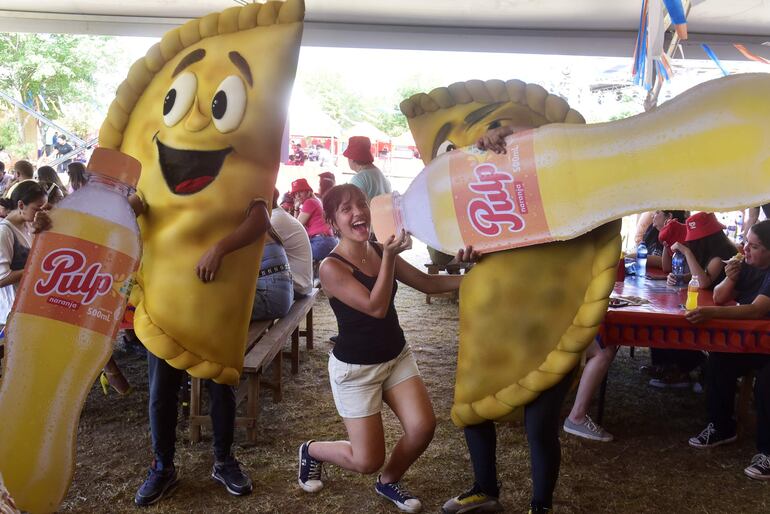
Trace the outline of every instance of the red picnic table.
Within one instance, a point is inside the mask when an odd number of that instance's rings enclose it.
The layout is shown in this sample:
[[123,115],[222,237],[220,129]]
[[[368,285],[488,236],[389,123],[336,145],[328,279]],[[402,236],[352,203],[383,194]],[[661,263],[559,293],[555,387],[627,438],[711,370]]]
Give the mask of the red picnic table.
[[[686,312],[683,306],[686,300],[687,288],[667,285],[662,270],[650,269],[647,277],[627,276],[623,282],[616,282],[612,296],[632,296],[647,299],[649,303],[637,306],[629,306],[618,308],[609,308],[604,321],[599,330],[599,336],[603,344],[740,353],[770,353],[770,320],[736,320],[714,319],[694,325],[684,318]],[[698,301],[699,306],[714,306],[712,291],[700,290]]]
[[[714,319],[698,324],[690,323],[685,317],[684,305],[688,287],[667,286],[666,275],[660,269],[650,268],[646,277],[628,276],[621,282],[616,282],[612,297],[640,297],[650,302],[637,306],[633,305],[617,308],[610,307],[600,328],[598,336],[603,345],[620,345],[634,347],[646,347],[740,353],[770,353],[770,320],[736,320]],[[602,422],[607,381],[606,375],[599,394],[597,421]],[[698,300],[698,306],[714,306],[712,291],[700,290]]]

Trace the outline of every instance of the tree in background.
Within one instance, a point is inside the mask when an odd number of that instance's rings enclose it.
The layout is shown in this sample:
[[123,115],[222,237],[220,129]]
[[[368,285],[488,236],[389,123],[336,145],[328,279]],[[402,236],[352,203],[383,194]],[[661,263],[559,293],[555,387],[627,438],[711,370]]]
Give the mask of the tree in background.
[[369,122],[380,130],[394,137],[408,131],[407,121],[400,111],[399,106],[401,101],[418,92],[427,92],[438,86],[422,75],[410,77],[388,97],[367,96],[348,87],[340,74],[326,71],[304,74],[300,69],[299,74],[303,89],[310,97],[318,103],[322,110],[337,122],[344,130],[361,121]]
[[[99,69],[109,69],[113,61],[110,55],[108,42],[113,38],[62,34],[42,34],[2,33],[0,37],[0,90],[53,120],[60,120],[67,115],[78,117],[77,113],[94,111],[95,83],[94,76]],[[15,124],[16,143],[5,142],[9,151],[15,158],[34,157],[28,153],[30,147],[37,148],[44,132],[43,125],[23,111],[9,104],[4,105],[12,115],[3,117],[1,123]],[[0,126],[0,134],[7,139],[10,132]]]

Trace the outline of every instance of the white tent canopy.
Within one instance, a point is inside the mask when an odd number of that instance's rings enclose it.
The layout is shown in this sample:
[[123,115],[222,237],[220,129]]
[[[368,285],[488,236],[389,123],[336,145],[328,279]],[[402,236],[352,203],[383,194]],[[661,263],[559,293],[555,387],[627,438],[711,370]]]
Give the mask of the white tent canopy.
[[340,138],[342,130],[338,123],[327,114],[313,101],[303,92],[299,86],[295,84],[291,99],[289,110],[289,131],[291,135],[296,135],[310,137],[329,137]]
[[381,142],[386,142],[390,141],[391,137],[367,122],[358,122],[344,132],[344,135],[346,139],[352,136],[365,136],[369,138],[372,143]]
[[[536,2],[517,0],[390,0],[385,2],[350,0],[306,0],[306,26],[303,44],[309,46],[475,51],[580,55],[631,56],[638,23],[641,0],[540,0]],[[125,35],[158,36],[192,18],[241,4],[243,0],[134,0],[127,2],[108,0],[0,0],[0,31],[61,32]],[[731,44],[742,43],[752,52],[769,57],[770,48],[761,44],[770,41],[770,5],[767,0],[694,0],[689,20],[690,39],[684,45],[685,55],[703,57],[699,43],[708,42],[720,57],[743,59]]]
[[398,146],[413,147],[417,146],[410,131],[408,131],[396,137],[391,139],[391,144]]

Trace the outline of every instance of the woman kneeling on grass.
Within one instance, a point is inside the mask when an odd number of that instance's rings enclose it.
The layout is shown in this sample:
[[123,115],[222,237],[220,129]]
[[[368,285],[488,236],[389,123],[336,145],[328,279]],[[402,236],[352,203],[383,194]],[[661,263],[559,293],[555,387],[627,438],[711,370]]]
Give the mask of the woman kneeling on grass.
[[[321,471],[324,461],[346,469],[368,474],[380,471],[374,490],[407,512],[420,512],[421,502],[398,483],[409,467],[422,453],[433,438],[435,423],[433,408],[413,355],[400,326],[394,304],[397,287],[396,279],[420,291],[431,294],[452,291],[460,287],[461,275],[427,275],[409,264],[397,255],[411,247],[411,238],[403,232],[397,237],[392,236],[383,244],[370,242],[370,211],[364,194],[354,185],[340,185],[329,190],[324,197],[324,215],[340,241],[333,251],[320,265],[320,281],[338,321],[339,335],[328,364],[331,387],[337,409],[345,424],[350,441],[321,442],[310,440],[300,446],[298,483],[306,492],[317,492],[322,488]],[[386,463],[384,432],[381,414],[383,399],[399,419],[404,431]],[[470,247],[457,253],[457,260],[470,260],[477,257]]]

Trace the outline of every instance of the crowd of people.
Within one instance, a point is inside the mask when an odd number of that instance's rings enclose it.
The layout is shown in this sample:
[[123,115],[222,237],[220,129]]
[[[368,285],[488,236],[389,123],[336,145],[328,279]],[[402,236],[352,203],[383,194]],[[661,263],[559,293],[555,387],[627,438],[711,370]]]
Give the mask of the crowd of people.
[[[725,228],[713,213],[658,210],[641,219],[651,220],[646,228],[643,220],[637,243],[644,243],[649,252],[646,266],[660,268],[670,286],[686,284],[694,276],[700,289],[712,291],[715,305],[694,308],[684,315],[693,325],[713,319],[762,319],[770,316],[770,219],[758,222],[756,215],[747,224],[744,244],[736,244],[725,234]],[[692,386],[697,393],[705,389],[707,425],[701,432],[689,439],[689,446],[699,449],[710,448],[734,442],[737,438],[734,410],[737,379],[755,374],[754,395],[757,417],[756,453],[743,472],[751,478],[770,481],[770,356],[763,354],[740,354],[651,348],[651,362],[640,370],[650,376],[649,385],[660,388],[686,388]],[[613,436],[587,415],[590,402],[604,378],[617,351],[617,347],[604,345],[599,339],[587,351],[587,362],[579,384],[574,405],[563,426],[565,432],[583,438],[605,442],[613,441]],[[683,260],[683,269],[675,275],[671,261],[678,252]],[[701,376],[693,383],[692,374],[699,370]]]
[[[296,179],[282,196],[276,188],[266,214],[269,218],[252,311],[252,321],[285,317],[295,300],[322,286],[336,318],[339,332],[329,357],[328,374],[335,405],[346,429],[347,441],[306,440],[298,449],[298,486],[313,494],[324,488],[323,465],[330,464],[364,474],[378,473],[373,489],[405,512],[420,512],[422,502],[403,485],[402,478],[431,442],[436,425],[432,404],[394,305],[398,281],[429,294],[458,290],[463,275],[427,275],[409,264],[399,255],[411,247],[410,235],[403,232],[379,242],[371,231],[369,203],[374,196],[391,192],[391,184],[375,164],[368,137],[351,137],[343,154],[355,173],[348,184],[337,185],[333,172],[319,174],[317,192],[305,178]],[[714,213],[661,210],[650,213],[638,239],[648,248],[647,266],[660,268],[670,285],[683,279],[671,273],[673,257],[679,253],[684,260],[685,280],[696,276],[701,288],[712,290],[716,306],[696,308],[685,315],[694,324],[713,318],[756,319],[770,316],[770,220],[749,222],[741,249],[728,239]],[[650,364],[643,367],[654,387],[689,387],[691,374],[699,367],[705,370],[707,426],[688,441],[694,449],[710,448],[735,441],[734,399],[737,378],[756,370],[757,452],[744,472],[751,478],[770,480],[770,355],[711,353],[652,349]],[[68,163],[68,186],[53,168],[18,160],[8,173],[0,163],[0,322],[6,322],[35,232],[45,228],[39,217],[89,180],[81,162]],[[183,374],[149,353],[150,423],[154,460],[134,499],[139,506],[157,503],[179,480],[174,461],[177,393]],[[560,466],[559,426],[561,406],[578,371],[574,371],[525,407],[525,423],[532,461],[533,492],[530,513],[549,512]],[[475,479],[472,488],[444,503],[444,513],[502,511],[496,462],[496,433],[493,421],[464,428]],[[251,493],[253,484],[232,453],[236,400],[232,387],[209,382],[215,458],[212,474],[233,496]],[[608,443],[614,436],[588,416],[589,405],[618,350],[597,340],[586,352],[587,359],[570,413],[561,425],[567,434]],[[382,417],[383,403],[388,405],[400,422],[403,433],[388,456]],[[479,147],[495,148],[507,132],[493,129],[479,141]],[[452,257],[459,262],[474,262],[479,256],[468,246]]]

